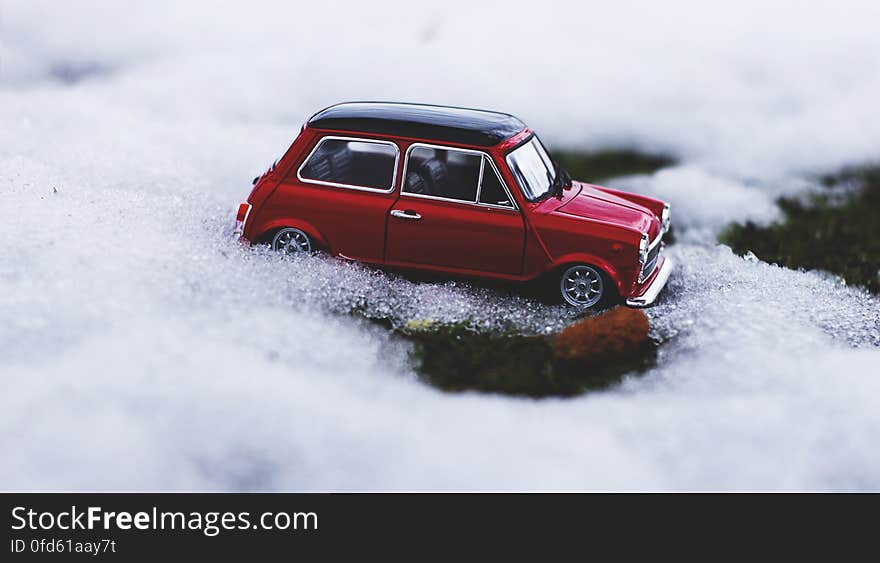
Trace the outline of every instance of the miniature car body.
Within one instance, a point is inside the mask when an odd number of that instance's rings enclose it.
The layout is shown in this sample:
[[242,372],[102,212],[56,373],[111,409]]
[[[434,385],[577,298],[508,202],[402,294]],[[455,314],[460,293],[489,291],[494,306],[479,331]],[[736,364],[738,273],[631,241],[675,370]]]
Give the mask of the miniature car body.
[[508,114],[460,108],[398,103],[359,102],[334,105],[311,116],[281,160],[256,180],[247,201],[239,207],[235,232],[246,242],[270,244],[277,251],[292,252],[322,250],[344,258],[396,269],[428,270],[452,275],[526,281],[549,275],[559,296],[570,305],[587,308],[614,297],[622,297],[629,306],[650,306],[667,281],[672,265],[662,254],[663,236],[669,227],[669,205],[656,199],[572,180],[549,156],[537,136],[518,119]]

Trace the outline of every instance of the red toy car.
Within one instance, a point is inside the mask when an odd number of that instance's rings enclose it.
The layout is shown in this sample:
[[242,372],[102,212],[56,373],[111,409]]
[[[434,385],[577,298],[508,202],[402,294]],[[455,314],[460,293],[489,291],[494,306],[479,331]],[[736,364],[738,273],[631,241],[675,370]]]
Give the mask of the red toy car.
[[537,136],[518,119],[508,114],[469,109],[400,103],[357,102],[334,105],[311,116],[285,155],[255,182],[251,195],[239,208],[235,231],[245,241],[270,244],[273,249],[285,252],[325,251],[341,257],[392,268],[426,270],[456,275],[526,281],[550,274],[560,297],[572,306],[587,308],[620,296],[631,306],[652,305],[668,278],[673,264],[661,254],[663,234],[669,229],[669,205],[656,199],[571,180],[550,157]]

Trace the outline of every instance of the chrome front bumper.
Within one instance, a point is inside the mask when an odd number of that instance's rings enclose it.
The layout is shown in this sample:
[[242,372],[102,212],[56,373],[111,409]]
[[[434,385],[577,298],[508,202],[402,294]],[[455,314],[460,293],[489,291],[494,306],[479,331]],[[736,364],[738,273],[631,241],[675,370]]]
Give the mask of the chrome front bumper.
[[668,257],[661,257],[663,262],[655,277],[646,290],[643,295],[627,299],[626,304],[631,307],[646,307],[651,305],[656,301],[657,297],[666,284],[672,270],[673,264],[672,260]]

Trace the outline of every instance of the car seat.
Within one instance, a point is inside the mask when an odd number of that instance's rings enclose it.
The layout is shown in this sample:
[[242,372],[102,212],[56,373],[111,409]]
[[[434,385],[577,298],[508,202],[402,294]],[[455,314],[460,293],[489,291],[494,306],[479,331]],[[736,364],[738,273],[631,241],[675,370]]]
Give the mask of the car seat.
[[303,172],[303,177],[321,181],[330,181],[332,176],[332,169],[330,161],[328,157],[326,149],[320,149],[309,161]]
[[435,159],[429,159],[421,163],[419,167],[419,174],[423,179],[426,185],[426,193],[440,197],[449,197],[448,182],[448,174],[447,165],[439,160]]
[[418,170],[411,170],[407,172],[406,179],[405,192],[419,194],[427,194],[427,185],[425,180]]
[[343,144],[337,150],[330,154],[329,158],[333,173],[333,177],[337,179],[336,182],[347,183],[352,183],[352,164],[354,158],[352,152],[347,146]]

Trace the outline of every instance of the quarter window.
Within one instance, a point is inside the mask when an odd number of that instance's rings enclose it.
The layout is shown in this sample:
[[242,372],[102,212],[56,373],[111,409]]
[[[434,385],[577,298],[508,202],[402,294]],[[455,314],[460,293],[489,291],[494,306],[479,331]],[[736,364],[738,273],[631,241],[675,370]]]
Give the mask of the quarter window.
[[395,170],[395,165],[398,152],[397,146],[390,142],[359,140],[325,137],[318,145],[301,168],[299,174],[300,180],[331,185],[363,188],[387,191],[393,189]]
[[494,167],[487,157],[484,157],[483,173],[479,198],[480,203],[502,206],[513,207],[512,203],[502,184]]

